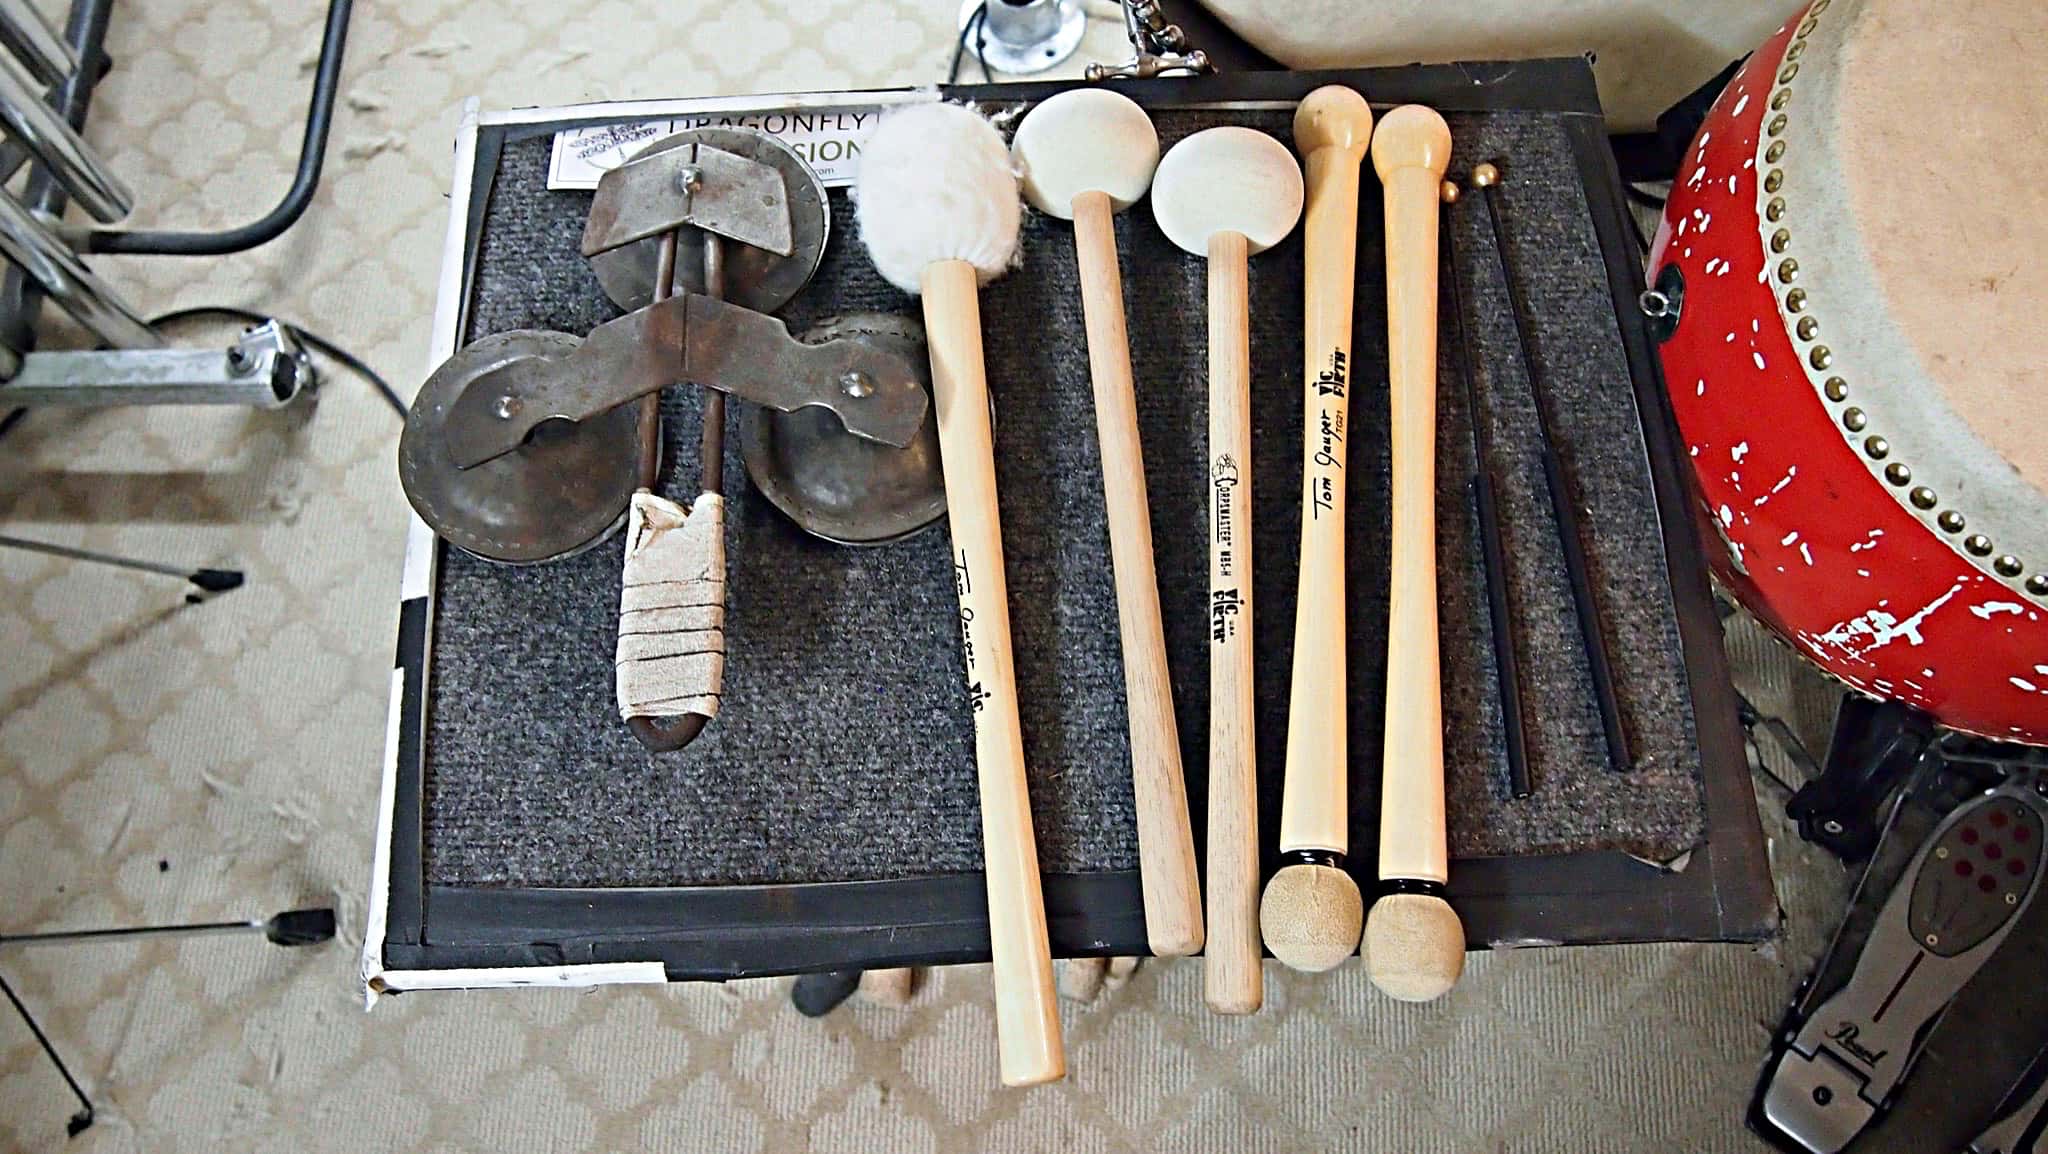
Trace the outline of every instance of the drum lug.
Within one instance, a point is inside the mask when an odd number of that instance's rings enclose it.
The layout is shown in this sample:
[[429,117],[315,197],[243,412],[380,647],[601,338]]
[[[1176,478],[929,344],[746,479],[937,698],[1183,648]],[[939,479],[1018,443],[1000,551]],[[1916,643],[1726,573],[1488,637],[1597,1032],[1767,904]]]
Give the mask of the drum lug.
[[1658,275],[1655,286],[1639,294],[1638,306],[1648,320],[1651,333],[1660,344],[1669,340],[1679,324],[1684,295],[1684,277],[1676,262],[1665,265]]

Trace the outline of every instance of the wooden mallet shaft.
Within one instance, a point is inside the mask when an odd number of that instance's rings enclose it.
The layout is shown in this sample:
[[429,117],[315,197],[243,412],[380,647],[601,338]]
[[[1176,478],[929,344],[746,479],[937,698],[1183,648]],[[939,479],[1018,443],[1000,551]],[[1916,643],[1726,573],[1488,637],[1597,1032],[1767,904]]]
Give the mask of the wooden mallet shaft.
[[988,391],[983,353],[976,270],[966,261],[946,260],[930,263],[922,272],[921,287],[969,695],[972,706],[983,835],[1001,1077],[1007,1086],[1033,1085],[1063,1077],[1065,1065],[1022,741],[999,518]]

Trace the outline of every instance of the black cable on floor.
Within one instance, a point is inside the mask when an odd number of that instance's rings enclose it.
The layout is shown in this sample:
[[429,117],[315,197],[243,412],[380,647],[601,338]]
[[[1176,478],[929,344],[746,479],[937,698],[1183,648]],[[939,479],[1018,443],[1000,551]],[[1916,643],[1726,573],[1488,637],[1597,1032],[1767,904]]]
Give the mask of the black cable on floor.
[[970,38],[974,40],[976,57],[985,83],[992,82],[992,76],[985,57],[980,35],[980,31],[985,21],[987,8],[985,3],[976,9],[963,26],[956,43],[956,49],[949,71],[947,83],[954,84],[958,82],[961,65]]
[[[408,405],[383,377],[362,360],[331,340],[288,322],[279,321],[295,338],[351,370],[373,386],[402,421],[407,416]],[[149,322],[153,329],[193,319],[233,319],[259,324],[274,318],[262,313],[231,306],[196,306],[165,313],[154,318]]]

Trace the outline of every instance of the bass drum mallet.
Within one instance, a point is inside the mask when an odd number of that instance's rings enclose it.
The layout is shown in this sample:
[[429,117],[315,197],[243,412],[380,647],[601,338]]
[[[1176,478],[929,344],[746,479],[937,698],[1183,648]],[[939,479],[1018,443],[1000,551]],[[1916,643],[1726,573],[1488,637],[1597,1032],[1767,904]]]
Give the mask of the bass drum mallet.
[[979,285],[1004,273],[1016,259],[1022,206],[1008,151],[996,128],[964,106],[931,103],[895,111],[877,126],[864,148],[856,190],[858,228],[875,269],[895,287],[922,296],[956,583],[980,794],[1001,1076],[1007,1086],[1035,1085],[1064,1077],[1065,1065],[1022,743],[998,508],[989,400],[978,298]]
[[1373,163],[1384,188],[1392,470],[1391,571],[1379,858],[1380,894],[1368,915],[1364,936],[1368,971],[1375,986],[1400,1001],[1429,1001],[1449,991],[1462,972],[1465,940],[1460,919],[1444,897],[1448,868],[1436,571],[1435,486],[1439,200],[1453,140],[1442,116],[1421,105],[1404,105],[1385,115],[1370,146]]

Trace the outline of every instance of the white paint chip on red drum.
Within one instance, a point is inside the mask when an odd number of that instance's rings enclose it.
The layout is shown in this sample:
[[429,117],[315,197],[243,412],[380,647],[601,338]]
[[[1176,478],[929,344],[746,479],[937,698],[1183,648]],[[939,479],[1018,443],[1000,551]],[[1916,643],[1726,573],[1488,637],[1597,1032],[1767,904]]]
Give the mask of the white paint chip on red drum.
[[1718,514],[1723,526],[1732,526],[1733,522],[1733,513],[1728,505],[1724,504],[1719,507]]
[[1802,542],[1799,547],[1799,551],[1806,565],[1810,567],[1814,564],[1813,560],[1809,547],[1807,543]]
[[1756,351],[1752,351],[1752,358],[1758,370],[1766,370],[1766,362],[1761,352]]
[[1749,97],[1745,92],[1731,110],[1731,115],[1738,117],[1741,115],[1749,102]]
[[[1904,636],[1912,646],[1919,646],[1925,642],[1918,630],[1928,617],[1955,596],[1965,585],[1959,580],[1949,590],[1902,621],[1882,609],[1889,600],[1880,600],[1878,607],[1858,616],[1838,623],[1815,640],[1837,648],[1845,658],[1857,659],[1876,649],[1884,647]],[[1853,645],[1859,637],[1870,637],[1869,644],[1857,648]]]
[[2009,613],[2017,616],[2025,611],[2025,606],[2016,603],[1999,601],[1994,601],[1970,606],[1970,611],[1981,620],[1990,620],[1993,615],[2001,613]]
[[1749,445],[1746,440],[1739,443],[1731,449],[1731,457],[1733,461],[1740,463],[1744,456],[1749,450]]
[[1865,578],[1869,578],[1871,575],[1869,570],[1859,568],[1856,571],[1859,576]]
[[2036,685],[2029,681],[2017,676],[2011,676],[2008,679],[2011,684],[2020,689],[2029,692],[2042,692]]
[[2033,667],[2035,672],[2044,675],[2048,675],[2048,665],[2037,665]]
[[1783,537],[1780,542],[1781,546],[1790,546],[1798,540],[1799,534],[1796,530]]

